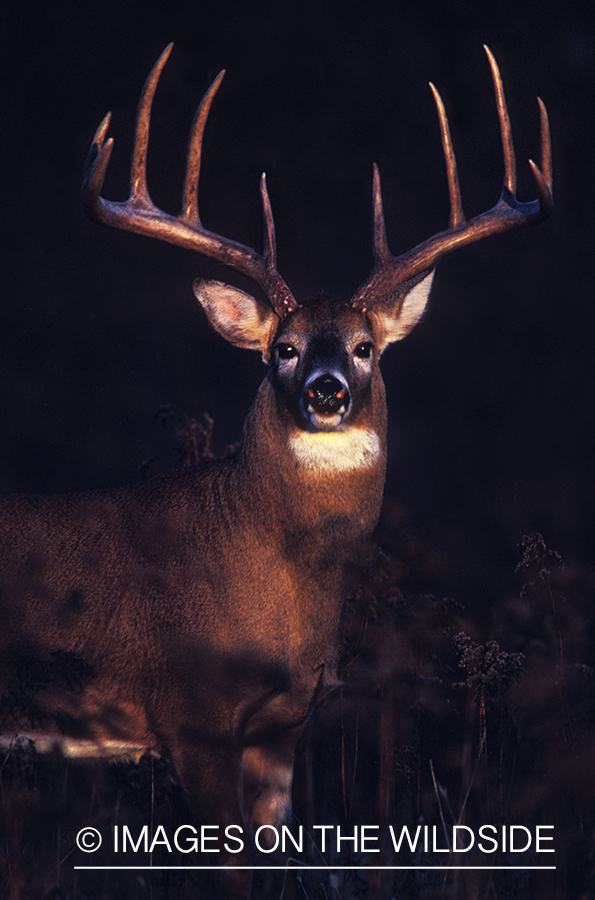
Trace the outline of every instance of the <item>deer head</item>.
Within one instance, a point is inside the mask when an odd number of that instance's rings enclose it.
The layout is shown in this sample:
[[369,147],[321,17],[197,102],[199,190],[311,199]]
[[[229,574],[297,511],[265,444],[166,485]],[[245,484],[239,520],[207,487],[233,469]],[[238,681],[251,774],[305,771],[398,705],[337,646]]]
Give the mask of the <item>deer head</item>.
[[[87,162],[83,192],[85,207],[91,217],[104,224],[153,237],[195,250],[248,276],[262,289],[267,301],[258,300],[235,288],[215,282],[195,282],[194,290],[215,329],[232,343],[242,347],[260,350],[267,361],[273,355],[280,382],[286,385],[300,369],[301,348],[296,315],[301,306],[277,271],[275,227],[264,173],[260,184],[265,226],[265,245],[263,255],[208,230],[201,223],[198,206],[198,183],[206,119],[225,72],[219,74],[206,93],[198,109],[191,129],[181,212],[176,218],[156,208],[148,193],[146,175],[146,164],[151,106],[160,75],[172,49],[170,44],[152,69],[144,88],[139,105],[131,172],[130,199],[122,203],[104,200],[100,193],[114,141],[105,139],[111,116],[106,116],[96,133]],[[362,370],[373,351],[378,358],[387,345],[404,337],[420,319],[426,304],[436,262],[448,252],[493,234],[538,223],[552,212],[552,182],[551,147],[546,108],[539,97],[542,155],[540,168],[529,159],[539,197],[531,202],[520,202],[516,196],[516,165],[509,118],[500,73],[491,51],[485,47],[492,73],[503,148],[505,174],[500,200],[491,210],[467,220],[463,212],[455,157],[445,107],[435,86],[430,83],[438,111],[451,206],[449,227],[395,258],[388,248],[378,167],[373,172],[374,264],[369,277],[358,289],[347,306],[360,315],[353,340],[354,364]],[[344,387],[329,381],[314,388],[313,403],[319,395],[327,412],[333,407],[332,417],[323,413],[325,429],[346,407]],[[301,409],[307,408],[310,386],[305,386]]]

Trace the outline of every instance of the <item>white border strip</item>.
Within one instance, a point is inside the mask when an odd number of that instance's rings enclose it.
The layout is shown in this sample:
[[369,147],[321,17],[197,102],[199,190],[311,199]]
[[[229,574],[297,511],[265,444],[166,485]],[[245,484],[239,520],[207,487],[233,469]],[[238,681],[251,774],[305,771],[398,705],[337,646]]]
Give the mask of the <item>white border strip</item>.
[[349,870],[358,871],[386,871],[409,870],[433,871],[464,870],[519,870],[523,871],[532,870],[556,870],[556,866],[523,865],[515,866],[479,866],[449,865],[427,866],[342,866],[328,865],[310,866],[306,865],[252,866],[154,866],[148,865],[126,866],[94,866],[76,865],[75,870],[111,871],[122,870],[130,871],[137,870],[151,870],[155,871],[174,870],[231,871],[245,870],[258,871],[276,870],[285,871],[291,870],[302,871],[345,871]]

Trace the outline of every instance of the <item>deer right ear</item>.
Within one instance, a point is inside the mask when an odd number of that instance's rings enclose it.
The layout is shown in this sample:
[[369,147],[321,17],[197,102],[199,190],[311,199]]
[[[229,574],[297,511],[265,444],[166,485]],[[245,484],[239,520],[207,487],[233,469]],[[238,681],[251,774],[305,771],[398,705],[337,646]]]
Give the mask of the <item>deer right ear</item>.
[[434,270],[408,289],[406,293],[398,289],[387,297],[382,298],[369,310],[368,315],[373,323],[377,341],[377,350],[379,354],[391,343],[403,339],[411,331],[421,318],[426,307],[433,280]]
[[260,350],[266,362],[271,341],[279,323],[279,318],[274,311],[248,294],[234,287],[219,282],[196,279],[193,284],[194,293],[205,311],[210,322],[214,329],[233,345],[247,349]]

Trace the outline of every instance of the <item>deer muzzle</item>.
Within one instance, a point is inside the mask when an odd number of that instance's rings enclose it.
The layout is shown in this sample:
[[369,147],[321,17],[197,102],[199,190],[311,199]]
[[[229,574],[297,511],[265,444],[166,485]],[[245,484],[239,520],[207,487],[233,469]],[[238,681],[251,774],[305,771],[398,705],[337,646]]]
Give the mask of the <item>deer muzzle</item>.
[[331,373],[327,373],[312,376],[306,383],[302,398],[302,406],[307,418],[312,426],[317,430],[333,430],[340,425],[351,404],[351,396],[347,383],[342,379]]

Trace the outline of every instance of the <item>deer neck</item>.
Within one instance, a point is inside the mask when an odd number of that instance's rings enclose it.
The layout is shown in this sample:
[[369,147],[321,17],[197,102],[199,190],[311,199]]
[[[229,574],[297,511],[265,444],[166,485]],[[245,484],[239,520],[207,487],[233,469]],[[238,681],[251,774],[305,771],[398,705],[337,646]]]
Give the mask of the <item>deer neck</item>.
[[346,538],[361,539],[370,535],[377,522],[382,501],[386,461],[386,410],[383,385],[380,379],[373,385],[371,403],[360,419],[340,432],[308,433],[299,428],[277,397],[269,377],[263,382],[246,420],[243,448],[235,474],[242,480],[241,495],[259,519],[263,528],[311,536],[313,540],[322,534],[334,531]]

